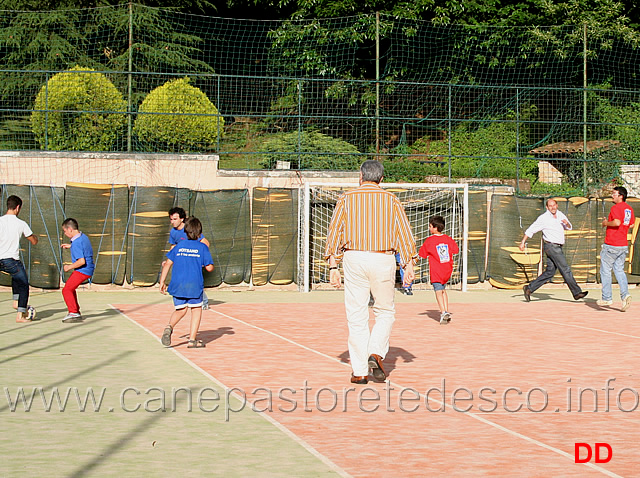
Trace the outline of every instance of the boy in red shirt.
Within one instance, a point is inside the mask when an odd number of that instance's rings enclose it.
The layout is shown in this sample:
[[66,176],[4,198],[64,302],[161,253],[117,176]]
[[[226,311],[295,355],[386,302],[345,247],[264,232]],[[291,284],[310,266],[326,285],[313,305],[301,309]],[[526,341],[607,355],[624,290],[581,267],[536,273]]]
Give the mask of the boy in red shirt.
[[440,320],[440,324],[448,324],[451,319],[451,315],[448,311],[449,306],[448,301],[448,297],[445,287],[452,274],[453,266],[453,255],[459,253],[459,248],[455,241],[450,237],[442,232],[445,226],[445,222],[443,216],[432,216],[429,221],[429,231],[431,235],[424,242],[419,251],[419,256],[423,258],[429,258],[429,265],[430,281],[434,288],[436,299],[441,313]]
[[621,311],[625,312],[629,309],[631,302],[631,296],[628,290],[628,281],[624,269],[628,248],[628,231],[634,224],[635,218],[633,209],[626,203],[627,191],[625,187],[615,187],[612,194],[614,205],[611,209],[608,218],[602,221],[602,226],[606,228],[605,239],[600,253],[601,263],[600,271],[602,287],[602,298],[596,302],[598,306],[609,306],[613,304],[612,285],[612,269],[619,284],[622,303]]

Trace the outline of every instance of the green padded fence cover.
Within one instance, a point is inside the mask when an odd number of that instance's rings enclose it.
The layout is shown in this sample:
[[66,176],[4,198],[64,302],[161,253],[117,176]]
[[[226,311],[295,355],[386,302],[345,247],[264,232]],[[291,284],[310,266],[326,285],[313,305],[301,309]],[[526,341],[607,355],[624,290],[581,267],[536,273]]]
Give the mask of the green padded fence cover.
[[[596,200],[582,197],[562,198],[556,197],[559,211],[564,212],[574,229],[565,231],[565,237],[564,254],[574,277],[578,283],[597,282],[596,256],[599,224],[598,217],[598,206]],[[551,282],[558,283],[565,282],[558,271]],[[546,264],[546,256],[543,255],[543,260]]]
[[204,272],[205,287],[217,286],[223,283],[234,285],[250,281],[251,275],[251,232],[249,190],[222,190],[193,192],[191,203],[191,214],[199,218],[203,226],[203,235],[210,243],[210,250],[214,263],[214,272]]
[[281,285],[289,284],[296,280],[297,268],[298,210],[298,189],[262,188],[253,188],[253,226],[252,243],[253,261],[252,268],[254,285],[263,285],[267,283]]
[[[46,289],[57,289],[60,284],[60,273],[62,269],[61,230],[61,224],[64,219],[63,205],[65,192],[63,188],[56,188],[44,186],[4,185],[2,189],[2,195],[1,208],[2,214],[6,214],[6,198],[11,195],[18,195],[24,203],[18,217],[28,223],[34,234],[40,240],[35,247],[23,237],[21,241],[21,259],[26,268],[31,286]],[[3,272],[0,276],[0,285],[11,286],[11,277]]]
[[168,210],[183,201],[187,209],[191,190],[166,187],[136,187],[129,187],[129,206],[127,244],[127,253],[126,276],[129,283],[136,286],[151,286],[157,283],[162,262],[169,247],[168,239],[171,227],[168,215]]
[[[128,214],[128,200],[129,190],[126,185],[104,185],[69,183],[66,188],[65,201],[65,211],[68,217],[73,217],[78,221],[80,230],[88,236],[92,244],[96,269],[91,282],[98,284],[113,284],[122,285],[125,277],[127,248],[126,239],[126,233]],[[70,251],[66,248],[63,257],[66,263],[70,261]],[[65,279],[71,274],[65,273]]]
[[487,270],[487,276],[492,285],[503,288],[518,288],[537,277],[538,266],[541,259],[541,233],[537,233],[534,238],[527,241],[527,247],[524,252],[519,251],[518,246],[526,230],[545,209],[543,200],[536,198],[520,198],[508,195],[493,194],[491,200],[488,261]]
[[469,207],[468,254],[467,279],[468,283],[484,282],[486,277],[485,264],[486,252],[487,226],[487,192],[484,190],[470,190],[468,194],[468,201]]

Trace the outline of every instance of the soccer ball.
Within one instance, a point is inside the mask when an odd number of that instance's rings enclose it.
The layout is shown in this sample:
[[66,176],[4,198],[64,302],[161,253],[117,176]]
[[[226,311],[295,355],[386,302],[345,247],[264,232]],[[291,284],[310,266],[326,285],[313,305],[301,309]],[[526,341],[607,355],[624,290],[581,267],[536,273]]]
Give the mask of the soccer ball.
[[36,311],[34,307],[32,306],[28,306],[27,309],[26,314],[26,318],[31,321],[35,320],[36,316]]

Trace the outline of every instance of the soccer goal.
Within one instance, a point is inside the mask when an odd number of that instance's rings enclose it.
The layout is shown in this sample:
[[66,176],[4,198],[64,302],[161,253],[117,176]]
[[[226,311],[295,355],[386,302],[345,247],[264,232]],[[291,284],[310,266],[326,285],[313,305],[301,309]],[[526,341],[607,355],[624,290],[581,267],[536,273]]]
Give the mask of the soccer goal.
[[[444,232],[453,238],[459,245],[460,253],[454,257],[454,267],[450,285],[458,290],[467,291],[468,213],[468,184],[451,184],[447,183],[435,184],[406,184],[380,183],[382,187],[394,193],[403,205],[411,225],[418,250],[429,234],[429,218],[435,215],[443,216],[446,224]],[[337,199],[346,191],[358,187],[358,184],[335,184],[305,183],[301,188],[299,214],[298,273],[300,290],[306,292],[313,290],[330,289],[328,265],[323,258],[328,228]],[[420,260],[415,269],[416,273],[413,289],[430,289],[427,260]]]

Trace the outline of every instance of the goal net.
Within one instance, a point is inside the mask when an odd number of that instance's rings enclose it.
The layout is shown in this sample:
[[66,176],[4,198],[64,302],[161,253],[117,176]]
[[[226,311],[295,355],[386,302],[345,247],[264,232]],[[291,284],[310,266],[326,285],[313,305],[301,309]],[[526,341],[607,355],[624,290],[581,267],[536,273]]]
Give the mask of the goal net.
[[[417,251],[429,234],[429,218],[435,215],[442,215],[446,221],[444,233],[452,237],[459,245],[460,253],[454,256],[454,267],[449,286],[466,292],[467,283],[468,215],[468,184],[406,184],[380,183],[382,187],[394,193],[402,203],[412,228]],[[356,188],[358,184],[327,184],[305,183],[304,192],[299,195],[300,204],[299,227],[299,253],[298,282],[301,290],[305,292],[322,289],[330,289],[328,264],[323,258],[326,242],[328,228],[336,202],[345,191]],[[428,260],[420,260],[415,269],[416,274],[413,289],[430,289]],[[400,276],[398,271],[397,280],[400,288]]]

